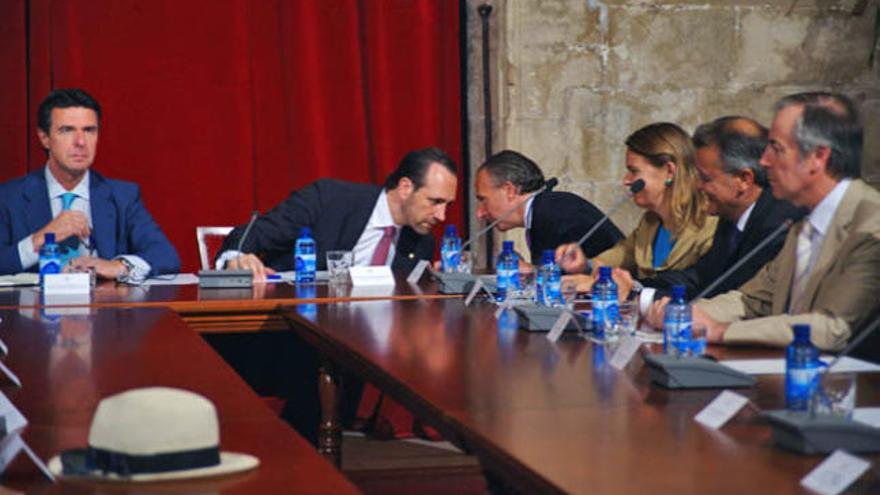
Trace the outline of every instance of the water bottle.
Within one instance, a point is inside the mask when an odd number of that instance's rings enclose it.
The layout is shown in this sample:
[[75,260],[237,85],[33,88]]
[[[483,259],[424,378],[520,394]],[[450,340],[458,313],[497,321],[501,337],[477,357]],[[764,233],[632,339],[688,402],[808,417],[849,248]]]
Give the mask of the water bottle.
[[44,243],[39,252],[39,268],[40,282],[41,288],[44,284],[44,274],[56,274],[61,272],[62,264],[60,249],[56,241],[54,233],[50,232],[44,235]]
[[812,343],[810,339],[810,326],[805,324],[797,324],[793,326],[794,340],[786,349],[786,364],[785,395],[786,409],[794,411],[808,411],[810,400],[816,385],[816,379],[820,365],[819,356],[819,351]]
[[612,269],[610,266],[600,266],[599,279],[595,281],[592,288],[592,324],[594,336],[601,340],[614,338],[615,334],[616,325],[618,317],[618,293],[616,284],[611,277]]
[[548,265],[548,264],[553,263],[553,250],[544,250],[542,254],[542,259],[541,264],[535,267],[536,271],[535,282],[536,286],[535,299],[536,304],[541,305],[545,304],[543,280],[544,280],[544,272]]
[[544,252],[544,263],[541,270],[543,273],[543,295],[544,303],[548,306],[560,306],[564,305],[564,301],[561,290],[562,284],[562,278],[560,266],[554,262],[554,253],[551,249]]
[[496,295],[496,300],[500,302],[505,301],[512,291],[516,290],[519,284],[518,260],[513,248],[513,241],[504,241],[502,251],[499,256],[496,267],[497,290]]
[[316,271],[316,245],[314,240],[311,236],[311,231],[310,227],[302,227],[300,236],[295,243],[295,282],[314,282]]
[[456,225],[447,225],[442,239],[441,248],[441,257],[442,271],[445,273],[456,273],[460,271],[461,253],[461,240],[457,235]]
[[663,328],[663,343],[664,352],[668,354],[679,355],[687,355],[691,342],[692,313],[691,307],[685,299],[685,287],[682,285],[674,285],[672,288],[672,300],[667,304],[665,308]]

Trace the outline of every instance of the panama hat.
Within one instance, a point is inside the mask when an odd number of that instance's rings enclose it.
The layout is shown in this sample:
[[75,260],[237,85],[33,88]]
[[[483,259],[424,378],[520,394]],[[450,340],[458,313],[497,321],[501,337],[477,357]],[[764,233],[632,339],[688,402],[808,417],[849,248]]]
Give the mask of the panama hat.
[[164,387],[150,387],[131,390],[103,399],[99,404],[91,423],[87,448],[67,450],[50,460],[49,467],[53,474],[62,477],[141,482],[213,476],[249,470],[260,463],[256,457],[241,453],[223,452],[219,451],[219,428],[215,406],[207,399],[190,391]]

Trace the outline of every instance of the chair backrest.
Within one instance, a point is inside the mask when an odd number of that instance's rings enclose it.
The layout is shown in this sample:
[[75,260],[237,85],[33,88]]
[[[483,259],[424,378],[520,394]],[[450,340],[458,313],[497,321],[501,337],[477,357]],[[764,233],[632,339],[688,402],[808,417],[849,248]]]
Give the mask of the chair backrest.
[[225,226],[197,226],[196,233],[201,269],[206,270],[213,269],[212,262],[222,245],[225,238],[233,229],[233,227]]

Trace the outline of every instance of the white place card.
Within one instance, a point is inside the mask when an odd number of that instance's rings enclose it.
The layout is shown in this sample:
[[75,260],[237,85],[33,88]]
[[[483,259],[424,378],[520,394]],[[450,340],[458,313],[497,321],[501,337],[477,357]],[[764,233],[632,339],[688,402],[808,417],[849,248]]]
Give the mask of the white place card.
[[389,266],[355,266],[350,269],[350,275],[353,286],[394,286],[395,282],[393,274]]
[[8,347],[2,339],[0,339],[0,353],[4,356],[8,355],[9,353]]
[[[778,358],[776,359],[753,359],[731,360],[721,360],[720,363],[737,370],[750,375],[785,374],[785,358]],[[872,372],[880,372],[880,365],[859,359],[846,356],[838,361],[829,372],[834,373],[849,373]],[[824,355],[820,357],[824,362],[829,363],[835,358],[831,355]]]
[[4,375],[13,383],[20,388],[22,385],[22,381],[0,360],[0,371]]
[[556,321],[553,325],[548,333],[547,332],[546,338],[552,342],[556,342],[561,336],[568,324],[572,318],[572,314],[567,311],[563,311],[563,312]]
[[717,429],[723,426],[727,422],[748,403],[749,399],[741,395],[731,391],[725,390],[696,415],[694,419],[698,422],[710,428]]
[[614,368],[618,370],[623,370],[632,359],[641,346],[641,342],[636,338],[628,335],[621,338],[617,348],[610,359],[609,364]]
[[860,477],[870,466],[870,462],[850,454],[842,450],[836,450],[820,464],[800,480],[800,485],[823,495],[836,495],[842,492]]
[[465,306],[469,306],[479,292],[482,287],[483,287],[483,283],[481,279],[477,278],[471,290],[467,296],[464,302]]
[[48,274],[44,275],[43,286],[43,293],[46,295],[69,294],[89,294],[91,290],[90,273],[59,273],[57,274]]
[[423,259],[418,262],[407,277],[407,282],[411,284],[417,284],[430,264],[430,260],[425,260]]

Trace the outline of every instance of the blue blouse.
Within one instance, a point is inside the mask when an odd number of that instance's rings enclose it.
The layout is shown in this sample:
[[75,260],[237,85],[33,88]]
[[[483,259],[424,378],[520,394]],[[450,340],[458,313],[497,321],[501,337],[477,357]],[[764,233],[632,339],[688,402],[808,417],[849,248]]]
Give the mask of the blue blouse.
[[652,264],[654,269],[657,269],[663,265],[668,257],[675,243],[671,236],[671,232],[661,225],[658,229],[653,246],[653,257]]

